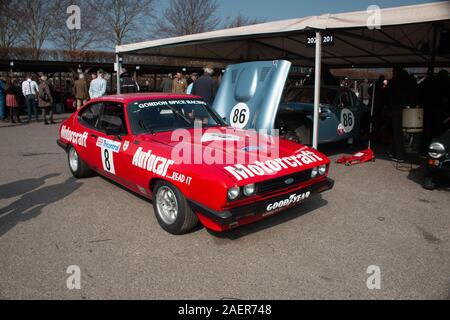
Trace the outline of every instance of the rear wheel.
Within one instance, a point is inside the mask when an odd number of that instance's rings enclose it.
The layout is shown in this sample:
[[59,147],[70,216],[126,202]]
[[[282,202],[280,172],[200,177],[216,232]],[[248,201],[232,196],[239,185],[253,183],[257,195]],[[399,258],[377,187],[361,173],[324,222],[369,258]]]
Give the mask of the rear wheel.
[[155,214],[159,224],[166,231],[172,234],[177,235],[186,233],[192,230],[198,223],[198,219],[196,215],[192,210],[183,194],[173,185],[164,181],[158,181],[155,186],[153,192],[153,205]]
[[88,166],[79,156],[76,150],[73,146],[69,146],[68,151],[67,149],[68,158],[68,162],[70,170],[73,176],[78,179],[85,178],[91,176],[93,172],[92,171]]

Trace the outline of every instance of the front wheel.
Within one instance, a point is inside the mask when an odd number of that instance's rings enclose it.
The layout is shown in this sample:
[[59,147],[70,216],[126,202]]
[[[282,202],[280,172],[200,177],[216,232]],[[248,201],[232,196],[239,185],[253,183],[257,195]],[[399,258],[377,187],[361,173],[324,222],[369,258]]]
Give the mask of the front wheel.
[[436,185],[433,178],[428,176],[426,176],[424,180],[423,185],[422,185],[424,189],[431,190],[431,191],[435,189],[436,187]]
[[198,219],[196,215],[192,210],[183,194],[173,185],[164,181],[158,181],[155,186],[153,192],[153,206],[156,217],[161,227],[166,231],[172,234],[177,235],[186,233],[192,230],[198,223]]
[[353,146],[354,142],[354,138],[352,137],[348,138],[347,138],[346,142],[348,146]]
[[91,176],[93,172],[92,171],[89,167],[79,156],[76,150],[73,146],[69,146],[68,151],[67,149],[69,167],[71,172],[74,177],[78,179],[85,178]]

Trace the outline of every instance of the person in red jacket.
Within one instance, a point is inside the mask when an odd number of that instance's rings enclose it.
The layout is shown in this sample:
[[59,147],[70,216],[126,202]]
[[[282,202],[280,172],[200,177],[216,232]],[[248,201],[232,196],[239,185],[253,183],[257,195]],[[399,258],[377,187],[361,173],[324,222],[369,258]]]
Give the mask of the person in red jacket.
[[22,123],[22,122],[19,115],[19,100],[20,88],[19,88],[14,80],[10,80],[6,87],[6,105],[10,110],[11,123],[16,123],[16,118],[18,123]]

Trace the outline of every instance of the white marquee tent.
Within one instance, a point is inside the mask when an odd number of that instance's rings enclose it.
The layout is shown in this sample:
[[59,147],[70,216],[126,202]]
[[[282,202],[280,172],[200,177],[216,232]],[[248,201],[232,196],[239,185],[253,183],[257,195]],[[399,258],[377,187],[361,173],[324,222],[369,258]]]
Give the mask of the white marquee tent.
[[[404,66],[419,67],[450,66],[450,0],[431,3],[382,9],[370,8],[366,11],[332,14],[271,22],[254,25],[165,39],[116,46],[117,62],[122,55],[147,55],[232,63],[255,60],[286,59],[299,66],[315,66],[316,76],[316,105],[313,146],[317,146],[317,141],[320,88],[319,84],[322,64],[328,68],[351,67],[383,67]],[[312,48],[307,42],[316,39],[330,40],[331,35],[334,42],[329,46],[321,41],[314,41]]]

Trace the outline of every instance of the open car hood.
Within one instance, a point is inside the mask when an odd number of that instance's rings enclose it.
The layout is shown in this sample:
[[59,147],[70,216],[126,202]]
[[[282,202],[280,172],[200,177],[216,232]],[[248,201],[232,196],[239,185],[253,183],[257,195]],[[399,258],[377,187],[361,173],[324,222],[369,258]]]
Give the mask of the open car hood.
[[260,61],[237,64],[228,66],[226,70],[218,92],[214,101],[213,108],[232,126],[239,129],[253,129],[257,130],[264,129],[269,130],[274,129],[275,121],[286,80],[288,76],[291,65],[290,61],[280,60],[273,61]]

